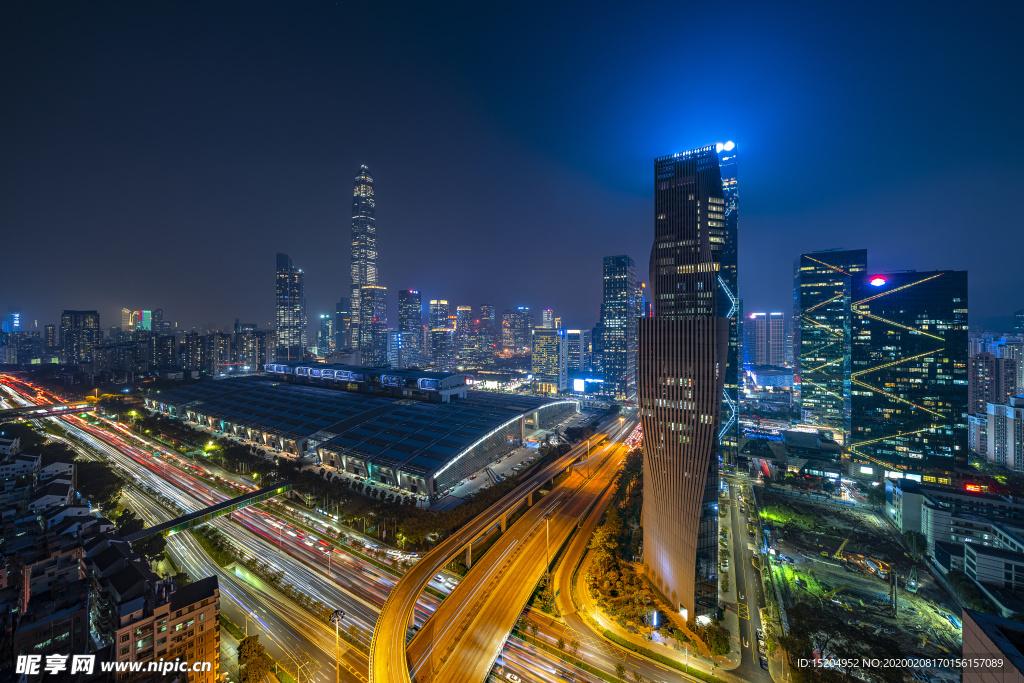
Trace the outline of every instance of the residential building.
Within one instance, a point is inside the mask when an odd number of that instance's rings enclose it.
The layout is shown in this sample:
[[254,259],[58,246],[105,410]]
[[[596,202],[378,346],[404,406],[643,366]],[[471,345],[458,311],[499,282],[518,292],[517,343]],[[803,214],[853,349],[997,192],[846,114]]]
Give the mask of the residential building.
[[999,356],[987,351],[973,354],[968,361],[968,377],[969,413],[975,415],[985,415],[988,403],[1004,404],[1016,394],[1019,361],[1015,358]]
[[351,240],[350,289],[352,341],[347,346],[351,348],[360,348],[362,337],[360,328],[363,318],[361,311],[362,287],[377,284],[377,252],[373,179],[367,166],[363,164],[354,180]]
[[851,433],[849,444],[852,462],[883,467],[887,473],[907,473],[950,476],[955,468],[967,465],[968,363],[967,353],[968,295],[966,271],[904,272],[852,276],[852,298]]
[[532,372],[534,376],[533,382],[535,391],[545,394],[557,394],[567,389],[567,346],[566,333],[565,329],[545,328],[534,328],[532,335]]
[[1024,473],[1024,396],[1016,396],[1004,403],[987,403],[987,410],[984,443],[978,445],[983,445],[985,450],[977,451],[985,454],[987,461]]
[[66,364],[79,365],[92,363],[94,359],[94,352],[96,345],[101,341],[100,321],[98,312],[94,310],[88,311],[64,310],[61,317],[61,340],[63,359]]
[[302,270],[294,267],[289,256],[283,253],[277,253],[276,283],[276,350],[275,357],[280,361],[298,361],[304,357],[307,340],[306,332],[307,324],[306,302],[304,294],[304,276]]
[[650,284],[655,316],[636,320],[631,298],[635,290],[631,259],[619,257],[606,258],[605,335],[606,383],[617,377],[614,327],[616,298],[607,294],[617,272],[626,271],[624,282],[630,318],[636,321],[639,339],[637,381],[644,454],[643,521],[644,567],[655,586],[677,606],[684,619],[701,619],[718,610],[718,470],[719,430],[726,379],[724,370],[730,341],[730,322],[719,306],[720,277],[725,240],[723,183],[715,145],[655,159],[654,169],[655,221],[650,263]]
[[388,352],[387,305],[387,288],[379,285],[366,285],[361,288],[360,313],[361,317],[360,328],[360,347],[361,363],[368,367],[380,367],[386,365]]
[[867,250],[828,250],[802,254],[794,265],[794,353],[799,355],[797,373],[800,388],[802,417],[804,422],[829,429],[842,444],[848,439],[850,431],[851,314],[850,310],[851,278],[864,274],[867,269]]
[[[628,399],[635,395],[637,389],[636,370],[637,347],[636,282],[634,260],[627,255],[603,257],[603,297],[602,344],[605,390],[620,399]],[[654,313],[658,315],[658,305]]]

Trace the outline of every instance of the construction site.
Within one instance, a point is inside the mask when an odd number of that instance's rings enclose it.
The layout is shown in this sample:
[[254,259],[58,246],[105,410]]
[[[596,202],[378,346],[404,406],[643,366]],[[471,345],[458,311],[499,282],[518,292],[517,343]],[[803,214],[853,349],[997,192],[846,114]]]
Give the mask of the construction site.
[[[925,559],[915,556],[915,544],[902,538],[899,533],[870,510],[848,508],[762,489],[757,492],[762,528],[767,527],[768,552],[785,609],[802,602],[819,606],[844,626],[848,644],[863,643],[879,638],[895,644],[903,657],[937,658],[947,655],[958,656],[961,650],[960,610],[956,602],[934,578]],[[931,680],[959,680],[959,671],[939,670],[928,672]],[[834,643],[828,655],[835,658],[850,657],[856,653],[843,651],[842,638]]]

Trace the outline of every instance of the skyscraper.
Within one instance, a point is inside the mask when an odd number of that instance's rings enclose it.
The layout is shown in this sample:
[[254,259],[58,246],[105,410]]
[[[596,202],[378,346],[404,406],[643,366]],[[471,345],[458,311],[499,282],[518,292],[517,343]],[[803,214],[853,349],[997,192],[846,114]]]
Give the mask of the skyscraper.
[[474,365],[476,360],[475,347],[475,337],[473,327],[472,306],[458,306],[456,310],[455,338],[456,356],[456,365],[462,367],[468,367]]
[[968,377],[969,413],[978,416],[987,415],[987,403],[1005,405],[1016,393],[1019,359],[998,355],[985,351],[970,355],[968,367]]
[[351,333],[351,305],[349,297],[341,297],[336,305],[334,329],[335,329],[335,346],[338,351],[342,351],[350,348],[352,338]]
[[850,433],[850,386],[851,278],[864,274],[867,269],[867,250],[827,250],[800,255],[794,267],[794,352],[799,354],[797,372],[800,377],[801,408],[804,421],[831,430],[838,441],[844,441]]
[[586,372],[590,370],[591,330],[566,330],[567,358],[567,370],[570,372]]
[[419,290],[400,290],[398,294],[398,307],[399,312],[398,331],[413,335],[412,337],[404,336],[398,339],[402,346],[403,367],[419,366],[422,362],[421,356],[422,352],[422,299]]
[[966,466],[968,397],[967,366],[968,287],[966,271],[903,272],[871,276],[860,274],[852,277],[852,370],[852,430],[849,443],[852,465],[871,468],[863,474],[893,473],[897,476],[935,477],[949,484],[955,467]]
[[361,365],[368,367],[380,367],[387,364],[388,354],[387,305],[387,287],[376,285],[366,285],[361,288],[360,310],[362,317],[360,328],[360,345]]
[[276,287],[276,329],[277,341],[276,360],[282,362],[302,360],[305,351],[307,318],[304,291],[304,277],[301,270],[294,267],[288,254],[277,253]]
[[93,362],[95,348],[101,338],[99,313],[94,310],[89,311],[65,310],[62,314],[60,323],[61,329],[60,339],[63,353],[63,361],[68,364],[79,365]]
[[496,311],[495,306],[488,304],[481,305],[481,314],[479,327],[480,341],[479,345],[481,358],[479,362],[483,365],[493,365],[496,351],[496,334],[497,330]]
[[44,348],[51,353],[57,349],[58,345],[57,339],[56,326],[48,323],[44,328],[44,335],[43,339],[44,343]]
[[553,310],[549,308],[542,310],[542,322],[541,327],[545,328],[554,329],[555,327]]
[[[655,159],[655,231],[649,265],[654,317],[637,320],[639,338],[638,393],[643,435],[644,474],[643,501],[644,566],[655,585],[677,605],[684,619],[709,615],[717,609],[718,465],[719,431],[730,336],[729,319],[723,315],[718,301],[725,243],[723,184],[715,145]],[[630,273],[628,290],[633,291],[635,279]],[[606,295],[606,337],[608,332],[608,299]]]
[[713,237],[721,238],[720,267],[717,279],[718,293],[718,315],[729,320],[729,334],[727,354],[724,359],[724,389],[718,439],[723,455],[727,460],[735,458],[739,434],[738,411],[739,384],[742,371],[740,354],[742,327],[742,314],[740,309],[738,289],[738,220],[739,210],[736,144],[730,141],[715,146],[721,176],[723,205],[718,217],[709,218],[709,229],[721,231]]
[[377,284],[377,252],[373,179],[367,166],[362,165],[354,183],[352,228],[351,237],[351,318],[352,348],[358,348],[361,344],[360,326],[361,322],[360,308],[362,295],[361,290],[364,286]]
[[334,317],[327,314],[320,314],[320,321],[319,330],[317,338],[317,355],[323,357],[333,353],[335,349],[335,338]]
[[1014,311],[1014,330],[1015,334],[1019,335],[1024,336],[1024,309]]
[[534,376],[534,388],[537,392],[545,394],[556,394],[567,389],[567,354],[566,333],[565,329],[546,328],[542,327],[532,330],[532,372]]
[[620,399],[630,398],[636,391],[637,320],[635,263],[628,255],[603,257],[603,331],[602,335],[605,391]]
[[785,325],[784,314],[780,312],[772,313],[752,313],[744,322],[744,329],[747,341],[751,347],[748,351],[749,364],[756,366],[784,366],[785,350]]

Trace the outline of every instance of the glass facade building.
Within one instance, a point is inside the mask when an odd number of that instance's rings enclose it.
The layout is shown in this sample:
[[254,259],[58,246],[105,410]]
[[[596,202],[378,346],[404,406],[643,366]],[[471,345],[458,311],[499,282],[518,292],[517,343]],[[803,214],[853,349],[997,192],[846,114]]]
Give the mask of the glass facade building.
[[867,271],[867,251],[862,249],[821,251],[801,255],[794,265],[794,348],[799,354],[798,373],[800,386],[802,420],[832,432],[837,441],[844,444],[850,433],[851,312],[850,303],[852,279],[862,276]]
[[627,255],[603,257],[603,289],[602,344],[605,390],[620,399],[627,399],[636,394],[637,323],[635,261]]
[[650,578],[686,619],[711,615],[717,608],[718,584],[718,453],[731,324],[722,307],[722,255],[726,246],[724,221],[725,201],[716,145],[655,159],[655,230],[649,265],[654,317],[637,319],[638,343],[637,385],[643,436],[644,476],[643,499],[644,568]]
[[358,348],[361,344],[361,290],[364,286],[377,284],[377,252],[373,179],[367,166],[362,164],[354,182],[350,272],[351,278],[351,328],[352,337],[351,348]]
[[968,365],[968,298],[967,271],[908,272],[861,275],[852,278],[852,431],[849,445],[853,464],[883,469],[894,476],[950,477],[955,468],[967,465]]
[[419,290],[410,290],[399,290],[398,297],[398,331],[413,335],[409,337],[403,337],[403,353],[404,367],[418,367],[422,361],[422,298]]
[[727,459],[735,458],[739,434],[738,410],[739,404],[739,388],[742,375],[741,345],[742,339],[742,312],[738,296],[738,235],[739,193],[737,173],[737,150],[734,142],[729,141],[715,146],[722,183],[722,205],[714,204],[712,208],[721,206],[720,216],[709,218],[708,229],[721,233],[710,235],[713,240],[720,239],[717,303],[718,315],[728,320],[728,346],[722,365],[724,369],[724,383],[718,440],[723,456]]
[[388,360],[387,298],[387,287],[376,285],[367,285],[361,288],[360,309],[363,315],[362,322],[360,326],[360,346],[361,364],[368,367],[381,367],[386,365]]
[[537,391],[544,394],[554,394],[567,390],[567,346],[566,331],[562,329],[548,328],[543,327],[532,330],[532,372],[534,376],[534,386]]
[[302,271],[294,267],[288,254],[277,253],[276,287],[276,333],[277,339],[275,357],[277,361],[301,361],[305,352],[307,319],[304,292],[304,277]]

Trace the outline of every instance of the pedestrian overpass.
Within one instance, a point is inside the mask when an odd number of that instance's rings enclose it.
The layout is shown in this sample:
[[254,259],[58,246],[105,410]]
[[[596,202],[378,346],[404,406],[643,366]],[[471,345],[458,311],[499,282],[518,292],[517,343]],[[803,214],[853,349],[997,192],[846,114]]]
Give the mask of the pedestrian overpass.
[[124,539],[130,543],[158,534],[169,536],[195,527],[222,516],[230,514],[244,508],[264,501],[290,491],[292,487],[292,482],[281,482],[270,487],[264,488],[214,505],[206,508],[154,526],[129,535]]
[[87,401],[81,401],[73,403],[49,404],[24,406],[0,410],[0,422],[23,418],[32,419],[70,413],[85,412],[95,410],[95,405]]

